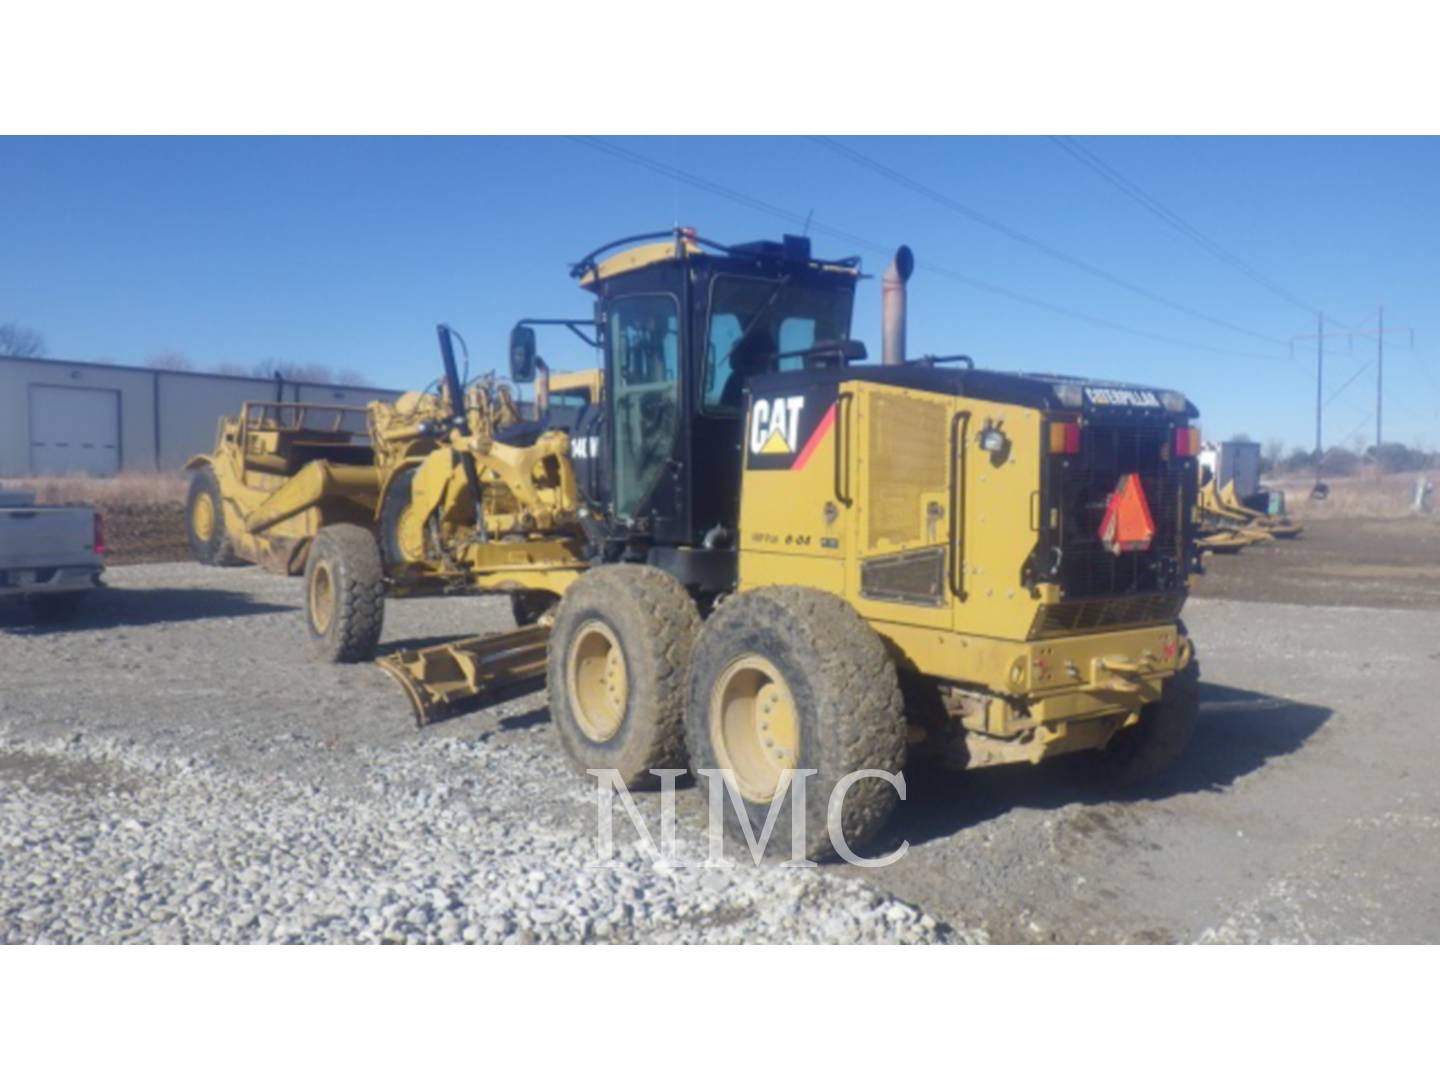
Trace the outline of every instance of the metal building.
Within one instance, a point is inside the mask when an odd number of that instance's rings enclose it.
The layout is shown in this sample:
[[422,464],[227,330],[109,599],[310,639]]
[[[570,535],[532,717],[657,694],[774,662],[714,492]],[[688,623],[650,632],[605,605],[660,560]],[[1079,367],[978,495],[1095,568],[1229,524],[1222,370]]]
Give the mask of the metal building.
[[238,411],[242,401],[253,400],[362,405],[377,399],[394,400],[400,391],[361,387],[238,377],[103,364],[0,356],[0,477],[71,473],[109,475],[122,471],[178,470],[191,455],[212,450],[220,416]]

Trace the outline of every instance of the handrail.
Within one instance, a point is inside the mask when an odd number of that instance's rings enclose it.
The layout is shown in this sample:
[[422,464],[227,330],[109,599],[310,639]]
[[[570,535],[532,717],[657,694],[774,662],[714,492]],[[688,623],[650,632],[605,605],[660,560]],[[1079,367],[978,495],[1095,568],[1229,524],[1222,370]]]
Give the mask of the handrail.
[[963,410],[952,417],[950,428],[950,452],[951,466],[950,489],[950,517],[948,535],[950,545],[949,562],[949,581],[952,592],[962,603],[966,598],[964,587],[964,530],[961,526],[966,491],[964,477],[968,439],[968,427],[971,414],[968,410]]
[[[848,508],[853,505],[849,484],[850,476],[847,448],[848,433],[843,427],[846,401],[853,401],[855,394],[851,391],[842,391],[837,396],[835,404],[835,418],[834,422],[835,442],[834,473],[833,482],[836,499],[840,504]],[[842,458],[844,469],[844,484],[842,490]]]

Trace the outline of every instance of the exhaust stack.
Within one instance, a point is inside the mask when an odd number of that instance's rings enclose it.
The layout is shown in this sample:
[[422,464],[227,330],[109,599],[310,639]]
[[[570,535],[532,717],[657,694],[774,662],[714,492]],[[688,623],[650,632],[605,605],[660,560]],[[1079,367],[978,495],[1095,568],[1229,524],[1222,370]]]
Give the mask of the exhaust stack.
[[897,251],[892,262],[882,277],[882,361],[884,365],[902,365],[906,358],[907,282],[914,270],[914,258],[910,247],[902,245]]

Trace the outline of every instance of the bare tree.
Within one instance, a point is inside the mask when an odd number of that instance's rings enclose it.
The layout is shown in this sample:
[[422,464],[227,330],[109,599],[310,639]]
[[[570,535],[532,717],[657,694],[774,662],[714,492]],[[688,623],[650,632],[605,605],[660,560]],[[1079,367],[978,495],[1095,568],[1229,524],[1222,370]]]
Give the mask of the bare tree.
[[26,358],[42,356],[46,349],[45,340],[40,333],[30,328],[14,322],[0,323],[0,355]]
[[253,371],[251,367],[241,363],[230,361],[223,361],[214,365],[213,370],[216,374],[234,377],[248,378],[253,376]]
[[286,381],[325,383],[336,382],[334,371],[329,366],[318,363],[306,363],[268,358],[256,364],[252,372],[255,377],[266,378],[274,378],[277,374]]
[[158,370],[175,371],[195,371],[195,365],[185,354],[174,351],[166,351],[152,355],[144,361],[146,367]]
[[370,379],[361,372],[352,368],[342,368],[336,374],[336,379],[339,383],[359,387],[374,386]]

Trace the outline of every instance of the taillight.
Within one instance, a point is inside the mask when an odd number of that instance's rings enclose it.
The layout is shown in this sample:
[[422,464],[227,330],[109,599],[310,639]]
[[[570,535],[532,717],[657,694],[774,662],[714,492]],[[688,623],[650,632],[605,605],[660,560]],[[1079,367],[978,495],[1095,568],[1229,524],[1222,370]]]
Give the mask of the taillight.
[[99,512],[94,513],[94,554],[102,556],[106,553],[106,548],[103,521],[103,515]]
[[1080,452],[1080,425],[1076,422],[1050,421],[1049,426],[1049,451],[1053,454],[1073,455]]
[[1177,427],[1175,431],[1175,452],[1178,457],[1193,457],[1199,454],[1200,446],[1200,432],[1198,428],[1190,427]]

